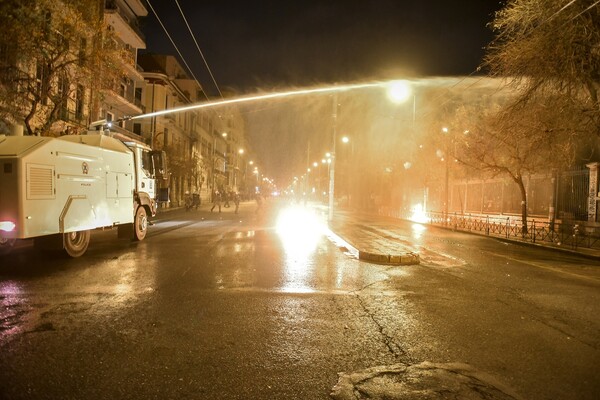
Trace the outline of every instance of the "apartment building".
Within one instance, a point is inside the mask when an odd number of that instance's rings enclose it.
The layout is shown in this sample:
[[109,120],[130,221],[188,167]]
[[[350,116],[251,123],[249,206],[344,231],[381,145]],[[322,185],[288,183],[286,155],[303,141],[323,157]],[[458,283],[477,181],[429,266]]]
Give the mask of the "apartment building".
[[123,74],[116,78],[105,81],[101,89],[102,97],[99,114],[100,118],[104,118],[108,121],[118,121],[119,127],[140,136],[140,131],[135,129],[135,124],[131,121],[120,120],[125,117],[143,114],[145,110],[142,100],[142,93],[144,85],[144,78],[138,69],[137,64],[138,49],[146,49],[145,37],[139,26],[139,18],[146,17],[148,13],[143,0],[101,0],[104,4],[104,18],[110,31],[114,33],[111,37],[114,47],[121,55]]

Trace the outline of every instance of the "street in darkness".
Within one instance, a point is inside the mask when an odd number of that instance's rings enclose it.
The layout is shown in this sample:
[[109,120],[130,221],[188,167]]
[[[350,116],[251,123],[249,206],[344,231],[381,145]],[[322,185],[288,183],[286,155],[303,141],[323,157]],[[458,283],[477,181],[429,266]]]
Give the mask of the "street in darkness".
[[[333,233],[327,230],[327,211],[309,204],[304,206],[270,198],[260,211],[254,202],[243,202],[237,215],[231,207],[212,213],[206,205],[192,211],[177,210],[160,213],[143,243],[117,239],[115,231],[94,232],[87,254],[75,260],[40,252],[25,244],[0,260],[0,398],[5,399],[347,399],[363,398],[410,399],[458,398],[477,399],[597,399],[600,395],[598,368],[600,364],[600,271],[596,260],[398,220],[337,211]],[[360,229],[420,254],[420,265],[385,265],[360,261],[351,245],[336,240],[336,235],[359,247]]]

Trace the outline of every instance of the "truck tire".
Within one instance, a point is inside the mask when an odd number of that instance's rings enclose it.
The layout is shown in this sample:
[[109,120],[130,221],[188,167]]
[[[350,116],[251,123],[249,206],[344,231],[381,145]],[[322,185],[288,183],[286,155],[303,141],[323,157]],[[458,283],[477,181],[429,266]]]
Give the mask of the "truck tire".
[[148,223],[147,212],[143,206],[139,206],[136,211],[134,222],[134,241],[141,241],[145,238],[147,231]]
[[84,254],[88,247],[90,240],[90,230],[83,230],[85,231],[80,231],[65,233],[63,235],[63,244],[65,252],[71,257],[74,258],[78,257]]
[[11,252],[16,241],[16,239],[14,239],[0,238],[0,255],[3,255],[8,254]]

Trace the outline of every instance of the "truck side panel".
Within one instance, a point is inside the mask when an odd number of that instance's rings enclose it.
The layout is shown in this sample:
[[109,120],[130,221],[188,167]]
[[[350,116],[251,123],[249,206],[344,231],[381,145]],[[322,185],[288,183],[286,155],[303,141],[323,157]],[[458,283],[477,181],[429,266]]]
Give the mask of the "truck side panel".
[[[134,169],[133,154],[120,142],[109,148],[95,146],[65,140],[46,138],[36,141],[35,146],[21,145],[30,138],[7,138],[0,154],[0,213],[3,220],[15,221],[17,227],[14,232],[2,233],[3,237],[24,238],[105,227],[133,222],[134,216],[133,205]],[[105,142],[117,139],[103,138]]]

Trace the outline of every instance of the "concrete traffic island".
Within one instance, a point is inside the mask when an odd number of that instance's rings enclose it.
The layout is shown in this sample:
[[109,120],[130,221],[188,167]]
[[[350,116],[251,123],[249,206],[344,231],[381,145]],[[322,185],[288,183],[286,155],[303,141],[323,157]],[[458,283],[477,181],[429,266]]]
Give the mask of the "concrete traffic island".
[[414,265],[420,263],[420,259],[419,254],[412,252],[408,252],[400,254],[385,254],[378,252],[359,250],[358,253],[358,258],[361,260],[379,264],[400,265]]
[[413,265],[420,264],[420,256],[414,249],[398,240],[395,240],[371,229],[367,229],[363,224],[355,223],[349,215],[342,216],[336,213],[336,218],[329,223],[329,227],[330,237],[334,236],[333,240],[342,243],[345,248],[352,248],[350,252],[356,256],[360,260],[367,262],[388,265]]

